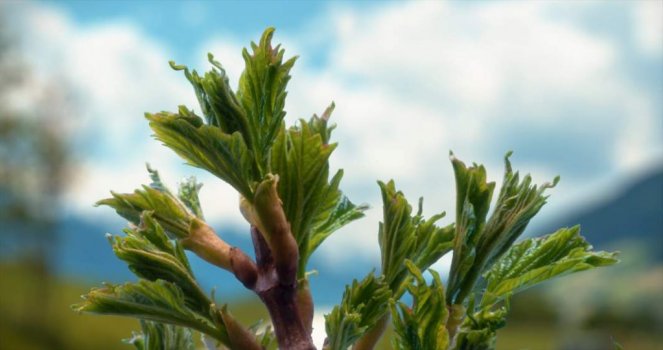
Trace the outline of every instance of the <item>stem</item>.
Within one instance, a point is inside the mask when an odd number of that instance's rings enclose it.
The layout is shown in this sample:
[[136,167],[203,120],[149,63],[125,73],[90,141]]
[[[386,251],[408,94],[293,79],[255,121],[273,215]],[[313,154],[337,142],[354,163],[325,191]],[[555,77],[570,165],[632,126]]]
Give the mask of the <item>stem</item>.
[[280,349],[289,350],[315,350],[311,336],[304,325],[299,313],[299,309],[295,299],[296,290],[288,286],[278,285],[267,290],[258,292],[258,294],[268,310],[273,324]]
[[454,349],[456,345],[456,340],[458,331],[465,317],[466,311],[465,307],[461,304],[456,304],[447,306],[448,312],[448,317],[446,326],[449,336],[449,349]]
[[305,277],[300,279],[297,286],[296,299],[297,304],[299,309],[299,313],[301,318],[308,333],[311,334],[312,332],[312,325],[314,314],[314,304],[310,290],[308,281]]
[[356,342],[352,348],[352,350],[371,350],[375,347],[387,328],[388,323],[389,325],[390,316],[387,311],[378,321],[373,328],[372,328],[367,332]]
[[[289,278],[284,278],[283,271],[278,271],[272,252],[263,236],[257,227],[253,226],[251,232],[256,258],[258,276],[255,284],[252,289],[260,298],[268,310],[275,332],[280,349],[287,350],[316,350],[311,337],[309,319],[303,319],[297,300],[297,281],[288,284]],[[298,258],[298,254],[291,257],[294,261]],[[296,271],[296,262],[292,268]]]

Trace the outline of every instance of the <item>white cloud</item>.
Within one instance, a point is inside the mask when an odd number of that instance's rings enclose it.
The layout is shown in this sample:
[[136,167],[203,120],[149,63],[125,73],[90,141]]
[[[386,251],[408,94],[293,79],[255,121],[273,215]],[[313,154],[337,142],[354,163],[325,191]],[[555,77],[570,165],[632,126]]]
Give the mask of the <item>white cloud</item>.
[[238,223],[242,219],[237,212],[237,196],[229,187],[209,174],[182,165],[183,161],[149,136],[151,133],[143,116],[146,111],[174,110],[180,104],[197,107],[193,91],[181,72],[174,72],[168,65],[168,55],[160,44],[151,39],[130,23],[122,22],[104,23],[87,27],[78,26],[62,12],[48,6],[27,6],[18,8],[24,15],[21,25],[28,40],[23,50],[30,53],[29,61],[38,76],[61,78],[68,89],[74,90],[79,113],[69,116],[66,121],[72,126],[71,132],[85,147],[77,155],[81,160],[73,172],[74,176],[65,197],[69,209],[89,217],[98,217],[111,214],[107,211],[91,207],[94,202],[109,195],[109,191],[128,192],[150,181],[143,165],[148,162],[161,173],[167,183],[174,188],[181,177],[194,172],[205,184],[201,196],[208,218]]
[[642,168],[648,162],[661,156],[660,117],[649,99],[641,94],[620,65],[620,48],[615,41],[592,33],[575,23],[559,20],[550,11],[564,4],[534,3],[465,4],[432,2],[406,2],[383,6],[370,13],[350,8],[334,11],[328,27],[334,28],[328,35],[331,57],[327,66],[300,69],[291,84],[288,111],[298,116],[321,110],[333,98],[338,105],[332,119],[340,125],[335,136],[342,142],[332,163],[346,169],[345,187],[355,199],[367,201],[374,207],[368,218],[333,237],[322,251],[333,264],[350,261],[357,253],[377,257],[376,228],[381,214],[377,187],[373,180],[394,178],[413,204],[421,194],[426,197],[427,214],[444,210],[453,213],[453,178],[447,158],[448,149],[452,149],[464,160],[486,163],[491,179],[499,181],[502,172],[501,153],[513,148],[515,168],[532,173],[537,181],[548,181],[560,172],[564,180],[550,201],[548,212],[556,212],[587,200],[598,189],[596,184],[614,183],[624,172]]
[[654,0],[652,1],[644,1],[642,0],[637,3],[633,12],[633,21],[635,25],[635,38],[640,50],[646,54],[658,57],[663,53],[663,2]]
[[[343,187],[355,202],[367,202],[373,207],[367,218],[334,235],[320,251],[334,264],[354,263],[353,256],[364,255],[372,262],[377,262],[377,224],[381,215],[379,192],[374,180],[394,178],[413,204],[424,195],[426,215],[445,210],[453,217],[454,185],[447,152],[452,148],[461,159],[486,163],[490,178],[498,181],[502,173],[502,153],[513,148],[515,167],[534,174],[537,181],[547,181],[559,172],[564,180],[550,201],[554,212],[597,190],[595,183],[610,184],[609,179],[661,157],[660,111],[623,69],[619,44],[550,14],[560,3],[520,2],[468,4],[429,2],[405,2],[371,7],[372,13],[360,8],[331,8],[328,16],[315,17],[315,32],[282,38],[277,31],[275,40],[283,43],[288,55],[302,55],[293,72],[287,105],[289,123],[320,112],[334,99],[337,107],[332,120],[338,124],[335,138],[341,142],[331,165],[346,169]],[[93,133],[106,156],[88,156],[70,196],[79,211],[111,188],[128,191],[147,179],[139,170],[147,159],[169,177],[190,173],[172,153],[147,138],[149,132],[141,113],[175,108],[176,104],[196,105],[194,95],[182,75],[169,69],[165,49],[130,23],[118,22],[82,27],[44,4],[30,7],[24,22],[34,41],[29,46],[36,68],[65,77],[85,103],[82,114],[74,118],[80,134]],[[202,59],[209,50],[225,66],[234,87],[244,66],[240,53],[246,39],[226,35],[208,39],[201,46],[198,67],[209,67]],[[209,218],[239,222],[234,191],[210,176],[204,177],[203,202]],[[643,4],[637,12],[637,34],[644,48],[660,43],[660,23]],[[320,48],[328,50],[324,63],[313,63],[306,58],[320,55]]]

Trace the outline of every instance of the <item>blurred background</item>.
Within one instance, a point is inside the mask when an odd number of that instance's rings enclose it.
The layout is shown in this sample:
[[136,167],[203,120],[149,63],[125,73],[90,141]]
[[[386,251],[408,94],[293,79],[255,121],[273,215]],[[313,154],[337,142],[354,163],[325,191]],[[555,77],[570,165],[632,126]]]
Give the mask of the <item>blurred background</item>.
[[[453,176],[447,155],[450,149],[462,160],[486,164],[490,179],[501,182],[503,154],[512,149],[514,167],[542,182],[561,174],[562,181],[525,234],[548,234],[563,226],[581,224],[583,234],[598,250],[620,250],[622,263],[617,266],[566,277],[514,297],[509,325],[499,335],[498,349],[609,349],[613,338],[628,349],[659,349],[663,341],[663,44],[663,1],[645,1],[351,2],[67,1],[0,1],[0,349],[130,349],[120,341],[139,328],[134,320],[74,314],[69,308],[87,290],[104,282],[121,282],[134,278],[113,255],[104,234],[120,234],[125,223],[109,209],[92,206],[112,190],[126,192],[149,182],[144,162],[156,167],[172,187],[184,176],[195,175],[205,183],[201,196],[206,216],[227,242],[249,248],[248,230],[237,210],[237,195],[219,180],[188,166],[152,138],[142,113],[176,109],[181,103],[198,110],[193,92],[183,75],[168,68],[168,60],[206,71],[206,53],[211,51],[226,68],[234,87],[242,70],[241,49],[269,26],[277,27],[275,41],[283,44],[287,55],[300,55],[289,86],[288,123],[319,113],[333,100],[337,107],[332,119],[338,124],[335,136],[340,145],[332,159],[333,168],[345,168],[344,190],[353,201],[372,206],[367,217],[337,233],[314,256],[310,268],[318,271],[311,281],[317,306],[315,336],[319,343],[324,336],[324,315],[340,300],[344,285],[380,264],[376,230],[381,216],[379,193],[375,181],[393,178],[412,202],[424,195],[426,214],[454,210]],[[191,257],[200,282],[247,322],[266,313],[231,277]],[[445,256],[434,268],[444,273],[451,261]]]

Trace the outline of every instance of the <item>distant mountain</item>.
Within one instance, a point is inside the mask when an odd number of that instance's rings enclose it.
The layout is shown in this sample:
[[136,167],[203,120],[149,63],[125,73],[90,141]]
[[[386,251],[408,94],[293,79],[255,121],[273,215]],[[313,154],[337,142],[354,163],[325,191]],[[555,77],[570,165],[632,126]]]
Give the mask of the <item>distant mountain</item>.
[[650,248],[654,258],[659,261],[663,261],[663,167],[647,174],[630,184],[626,186],[613,197],[595,205],[568,214],[543,226],[543,232],[551,232],[560,227],[581,224],[581,234],[598,250],[617,249],[619,242],[629,240],[636,241]]

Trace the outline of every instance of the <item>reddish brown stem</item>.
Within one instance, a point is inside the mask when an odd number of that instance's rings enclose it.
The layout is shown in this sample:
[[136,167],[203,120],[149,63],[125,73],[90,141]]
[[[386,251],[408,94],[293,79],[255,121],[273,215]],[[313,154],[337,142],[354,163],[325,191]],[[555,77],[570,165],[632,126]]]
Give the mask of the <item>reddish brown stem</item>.
[[[297,301],[297,281],[289,283],[289,279],[283,280],[283,271],[277,271],[273,255],[263,236],[257,228],[253,225],[251,232],[256,257],[257,277],[251,289],[258,295],[267,308],[271,318],[280,350],[315,350],[311,335],[301,315]],[[297,255],[291,257],[295,262],[292,268],[296,272]]]

